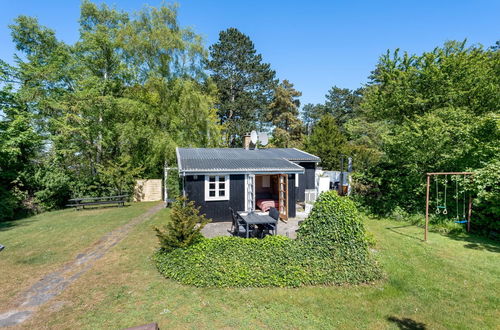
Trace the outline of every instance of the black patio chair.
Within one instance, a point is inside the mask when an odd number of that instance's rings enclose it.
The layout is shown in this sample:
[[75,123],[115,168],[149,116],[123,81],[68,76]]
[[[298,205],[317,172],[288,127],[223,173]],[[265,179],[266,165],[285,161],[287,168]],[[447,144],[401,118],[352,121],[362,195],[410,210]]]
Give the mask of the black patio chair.
[[264,229],[268,231],[273,233],[273,235],[276,235],[277,233],[277,223],[279,220],[279,212],[276,208],[272,207],[269,210],[269,216],[276,220],[277,221],[276,224],[266,224],[264,227]]
[[[230,207],[229,208],[232,218],[232,222],[231,233],[235,236],[242,236],[246,237],[246,226],[238,214]],[[255,229],[253,225],[249,226],[249,236],[253,236]]]

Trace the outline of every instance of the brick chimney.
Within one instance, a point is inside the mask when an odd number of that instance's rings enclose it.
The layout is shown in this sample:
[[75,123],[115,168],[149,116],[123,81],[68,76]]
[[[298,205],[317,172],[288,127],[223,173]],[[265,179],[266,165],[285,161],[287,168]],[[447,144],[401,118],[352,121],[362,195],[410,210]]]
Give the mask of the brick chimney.
[[246,133],[243,137],[243,145],[244,149],[249,150],[250,148],[251,141],[251,137],[249,133]]

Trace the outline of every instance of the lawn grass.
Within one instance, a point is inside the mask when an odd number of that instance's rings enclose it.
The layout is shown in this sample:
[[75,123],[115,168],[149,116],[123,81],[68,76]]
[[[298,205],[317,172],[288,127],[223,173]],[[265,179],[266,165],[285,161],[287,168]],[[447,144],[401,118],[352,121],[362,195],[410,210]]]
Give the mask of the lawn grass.
[[136,227],[128,237],[97,262],[94,268],[83,276],[54,301],[44,306],[34,318],[23,324],[25,328],[117,329],[157,321],[161,328],[253,328],[257,327],[280,328],[383,328],[414,327],[470,329],[498,328],[500,297],[499,287],[500,269],[499,253],[500,245],[488,240],[466,235],[452,238],[430,232],[428,243],[421,242],[422,229],[389,220],[367,220],[367,227],[377,238],[376,254],[386,274],[385,280],[370,285],[321,287],[306,287],[294,289],[268,288],[236,289],[194,288],[163,278],[156,270],[150,258],[158,243],[150,226],[166,221],[169,210],[161,210],[156,216]]
[[149,203],[134,203],[129,206],[120,208],[112,207],[78,211],[69,209],[46,213],[16,221],[0,222],[0,243],[6,247],[4,251],[0,252],[0,301],[5,303],[10,301],[14,296],[34,283],[43,275],[55,269],[62,264],[72,259],[80,252],[93,243],[106,233],[138,216],[155,204]]

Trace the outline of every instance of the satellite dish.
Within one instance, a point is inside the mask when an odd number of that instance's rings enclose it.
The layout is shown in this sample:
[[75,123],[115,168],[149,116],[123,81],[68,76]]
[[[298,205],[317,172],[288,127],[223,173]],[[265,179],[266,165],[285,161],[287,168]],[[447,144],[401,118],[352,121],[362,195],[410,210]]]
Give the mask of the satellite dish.
[[258,140],[257,132],[254,130],[252,131],[251,132],[251,141],[255,146]]
[[258,138],[260,142],[261,145],[264,146],[268,144],[268,137],[267,133],[263,132],[259,132],[259,134]]

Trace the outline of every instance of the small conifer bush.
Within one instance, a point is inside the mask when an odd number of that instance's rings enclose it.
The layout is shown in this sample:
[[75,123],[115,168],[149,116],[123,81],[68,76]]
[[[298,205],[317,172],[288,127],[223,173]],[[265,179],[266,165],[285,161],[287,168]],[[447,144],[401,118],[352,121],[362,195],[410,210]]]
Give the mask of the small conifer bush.
[[199,240],[202,236],[201,231],[206,224],[210,222],[204,215],[200,215],[200,209],[195,206],[193,201],[189,201],[189,203],[185,197],[179,197],[174,203],[170,215],[170,221],[162,227],[155,227],[156,235],[160,242],[161,251],[168,252],[178,248],[185,248]]

